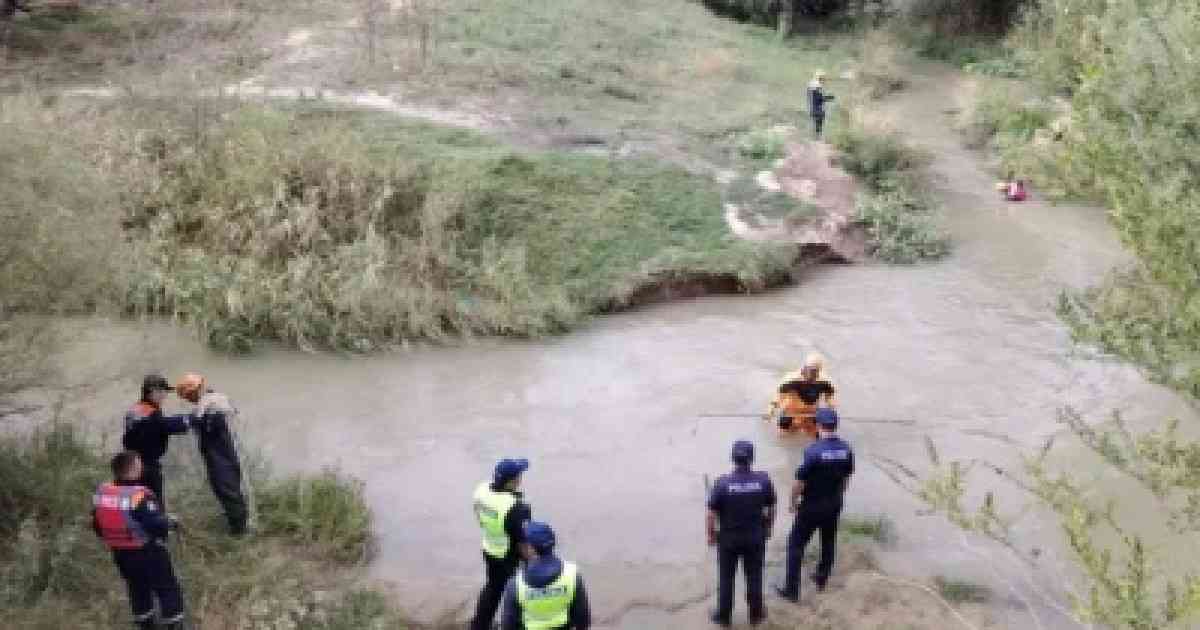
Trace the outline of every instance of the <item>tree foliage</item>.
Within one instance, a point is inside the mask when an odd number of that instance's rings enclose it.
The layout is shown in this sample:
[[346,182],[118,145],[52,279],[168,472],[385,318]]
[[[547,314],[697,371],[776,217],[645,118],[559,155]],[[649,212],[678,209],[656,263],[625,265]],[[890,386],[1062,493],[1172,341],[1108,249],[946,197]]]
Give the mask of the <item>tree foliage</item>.
[[[1011,39],[1047,99],[1062,97],[1068,105],[1066,114],[1005,155],[1013,166],[1038,178],[1043,188],[1103,202],[1123,243],[1138,257],[1135,267],[1115,272],[1102,286],[1063,298],[1059,310],[1077,338],[1146,367],[1155,379],[1200,399],[1200,190],[1196,144],[1200,137],[1200,64],[1196,63],[1196,42],[1200,42],[1200,3],[1172,1],[1044,0],[1031,8]],[[1141,530],[1116,508],[1118,497],[1099,495],[1071,472],[1057,468],[1050,443],[1039,453],[1026,457],[1018,470],[1007,470],[982,462],[942,462],[935,456],[933,476],[898,475],[917,495],[960,526],[1015,546],[1002,511],[990,497],[977,504],[970,499],[971,472],[985,468],[1020,486],[1057,517],[1083,582],[1075,593],[1074,608],[1079,623],[1134,630],[1194,627],[1200,610],[1200,580],[1194,575],[1167,575]],[[1176,421],[1139,433],[1117,416],[1097,422],[1068,409],[1059,418],[1066,430],[1105,463],[1135,482],[1169,530],[1188,537],[1200,532],[1200,442],[1187,438]]]

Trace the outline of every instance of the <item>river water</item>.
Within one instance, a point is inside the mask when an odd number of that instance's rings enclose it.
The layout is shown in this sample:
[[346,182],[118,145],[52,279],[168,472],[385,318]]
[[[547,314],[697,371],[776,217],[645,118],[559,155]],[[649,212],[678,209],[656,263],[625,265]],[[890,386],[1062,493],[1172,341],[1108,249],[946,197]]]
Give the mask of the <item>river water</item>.
[[[1005,561],[1002,550],[959,535],[939,517],[920,514],[920,505],[871,464],[874,457],[888,457],[919,469],[926,464],[925,435],[934,440],[945,457],[984,457],[1006,464],[1056,431],[1055,411],[1066,404],[1095,415],[1122,408],[1134,423],[1194,415],[1182,399],[1146,381],[1131,367],[1076,351],[1053,309],[1059,290],[1092,284],[1125,258],[1099,209],[999,202],[975,156],[961,149],[942,110],[952,106],[958,77],[931,69],[888,108],[903,129],[938,154],[934,166],[957,248],[947,261],[922,266],[842,265],[812,269],[797,286],[761,296],[706,298],[606,317],[569,336],[532,342],[490,340],[351,358],[268,349],[248,358],[223,357],[206,351],[185,332],[164,324],[113,324],[82,331],[68,362],[75,379],[125,368],[130,377],[103,389],[87,403],[86,416],[113,419],[135,391],[137,373],[201,371],[242,409],[242,439],[283,471],[312,471],[332,465],[364,480],[382,544],[371,572],[394,585],[407,608],[424,620],[466,615],[483,576],[469,495],[499,457],[522,456],[531,460],[525,488],[535,516],[556,526],[562,554],[582,563],[600,620],[615,627],[654,627],[653,612],[694,608],[712,589],[712,559],[703,546],[704,478],[727,470],[729,444],[743,436],[759,445],[759,463],[786,490],[802,445],[781,442],[764,422],[697,418],[699,414],[758,413],[777,378],[815,348],[828,357],[844,414],[861,418],[913,420],[915,425],[846,421],[843,431],[862,461],[847,500],[848,515],[887,515],[895,525],[896,540],[877,555],[888,573],[921,577],[939,574],[990,583],[998,592],[996,619],[1001,627],[1029,627],[1025,600],[1062,596],[1053,552],[1027,582],[1028,568]],[[1030,546],[1055,546],[1054,527],[1032,513],[1016,526]],[[1034,604],[1034,613],[1046,627],[1067,627],[1046,604]],[[1005,504],[1019,509],[1019,494],[1000,492]]]

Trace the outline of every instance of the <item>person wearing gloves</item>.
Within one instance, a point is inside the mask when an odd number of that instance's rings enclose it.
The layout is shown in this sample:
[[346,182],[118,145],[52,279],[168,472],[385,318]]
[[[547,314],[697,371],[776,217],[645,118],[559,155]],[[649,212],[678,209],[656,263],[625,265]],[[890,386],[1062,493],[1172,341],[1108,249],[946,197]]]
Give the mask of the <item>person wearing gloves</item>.
[[226,396],[208,389],[205,379],[201,375],[190,373],[184,375],[176,385],[176,391],[181,398],[196,405],[197,413],[192,423],[211,489],[224,511],[231,535],[242,536],[247,532],[248,511],[242,485],[242,470],[233,434],[228,426],[237,413]]
[[554,552],[556,541],[553,530],[545,523],[529,521],[524,528],[526,542],[532,550],[532,557],[524,568],[508,584],[505,591],[501,630],[589,630],[591,623],[590,609],[583,580],[575,563],[559,559]]

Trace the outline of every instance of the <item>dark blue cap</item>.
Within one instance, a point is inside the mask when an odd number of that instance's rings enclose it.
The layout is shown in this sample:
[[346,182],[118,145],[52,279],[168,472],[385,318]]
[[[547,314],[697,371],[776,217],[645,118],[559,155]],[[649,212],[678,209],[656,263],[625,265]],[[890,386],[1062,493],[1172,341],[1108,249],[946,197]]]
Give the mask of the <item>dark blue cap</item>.
[[829,408],[821,408],[816,411],[815,418],[816,423],[825,428],[836,428],[839,422],[839,418],[836,410]]
[[732,458],[735,463],[748,463],[752,461],[754,457],[754,445],[750,442],[746,440],[737,440],[732,447]]
[[493,480],[495,484],[503,484],[517,477],[527,470],[529,466],[528,460],[523,458],[515,459],[510,459],[506,458],[499,461],[496,465]]
[[556,545],[555,534],[548,524],[530,520],[524,524],[524,532],[526,540],[535,550],[543,551],[551,549]]

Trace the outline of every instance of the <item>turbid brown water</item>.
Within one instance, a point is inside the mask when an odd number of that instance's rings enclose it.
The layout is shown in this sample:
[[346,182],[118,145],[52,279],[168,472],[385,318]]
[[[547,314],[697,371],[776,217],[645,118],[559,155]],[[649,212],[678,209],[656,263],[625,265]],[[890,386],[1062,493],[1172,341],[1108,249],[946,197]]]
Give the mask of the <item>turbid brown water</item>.
[[[1152,422],[1166,415],[1193,417],[1186,404],[1121,363],[1089,357],[1074,350],[1052,307],[1060,289],[1092,284],[1124,256],[1099,209],[999,202],[977,156],[962,149],[943,110],[954,107],[961,77],[931,65],[916,72],[911,87],[885,107],[900,128],[938,156],[933,164],[957,249],[945,262],[911,267],[860,265],[815,268],[798,286],[762,296],[700,299],[600,319],[581,332],[537,342],[485,341],[369,357],[346,358],[268,349],[249,359],[208,354],[185,333],[161,324],[113,326],[84,336],[70,358],[76,378],[124,367],[134,370],[201,371],[242,408],[243,439],[284,471],[337,466],[365,481],[382,544],[372,572],[395,584],[405,606],[421,619],[466,615],[483,575],[468,496],[499,456],[526,456],[533,462],[525,486],[536,517],[557,527],[562,554],[581,562],[603,624],[635,629],[664,626],[703,627],[702,606],[712,583],[712,558],[702,543],[703,478],[726,469],[730,441],[747,436],[759,445],[759,461],[784,489],[799,455],[799,445],[780,442],[764,422],[696,418],[703,413],[757,413],[778,376],[815,348],[828,356],[847,416],[915,420],[916,426],[846,422],[844,431],[863,461],[849,494],[847,512],[856,515],[886,514],[894,521],[898,540],[879,557],[887,572],[920,577],[939,574],[986,582],[998,589],[994,615],[1000,627],[1032,627],[1028,602],[1044,627],[1065,627],[1065,620],[1035,594],[1063,595],[1053,552],[1037,571],[1009,562],[999,549],[959,535],[937,516],[921,516],[918,505],[868,462],[881,455],[919,467],[926,462],[924,435],[931,436],[947,457],[983,457],[1010,464],[1017,450],[1058,431],[1054,412],[1066,404],[1094,414],[1124,408],[1134,422]],[[115,431],[119,409],[136,381],[130,380],[87,403],[87,413]],[[1053,528],[1032,514],[1016,525],[1024,541],[1053,548]]]

